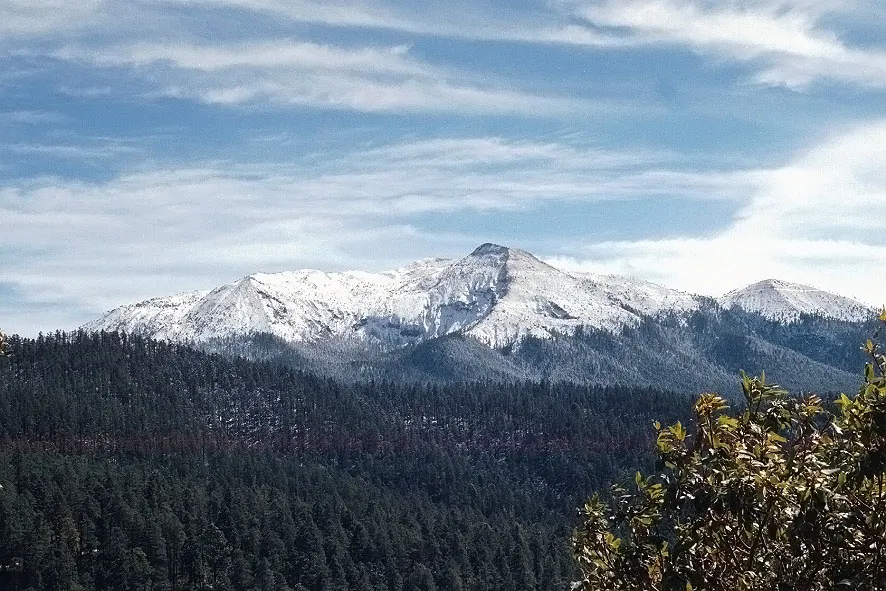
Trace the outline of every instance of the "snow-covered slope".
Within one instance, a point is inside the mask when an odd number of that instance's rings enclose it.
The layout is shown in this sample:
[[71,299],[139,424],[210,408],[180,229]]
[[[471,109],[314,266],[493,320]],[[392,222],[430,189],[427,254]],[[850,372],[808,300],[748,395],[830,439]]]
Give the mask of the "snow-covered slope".
[[[697,309],[706,299],[651,283],[612,275],[571,274],[548,265],[525,251],[485,243],[460,260],[428,259],[385,273],[346,272],[333,274],[314,270],[255,274],[212,290],[153,299],[120,307],[84,327],[88,330],[120,330],[173,341],[196,342],[268,332],[290,342],[309,343],[329,339],[376,343],[397,347],[455,333],[467,334],[494,348],[506,347],[530,336],[544,337],[574,333],[579,326],[612,331],[639,323],[642,317],[671,312],[684,313]],[[780,282],[764,282],[724,296],[723,305],[738,305],[774,318],[789,319],[801,311],[817,311],[834,317],[857,319],[870,311],[857,302],[801,286],[790,289]]]
[[771,320],[783,322],[790,322],[798,319],[801,314],[815,314],[847,321],[859,321],[871,318],[874,312],[873,308],[855,300],[809,286],[772,279],[768,279],[728,293],[719,299],[720,304],[727,308],[737,307],[747,311],[757,313]]
[[668,312],[687,312],[698,308],[700,296],[677,290],[672,289],[647,281],[615,275],[598,275],[586,273],[572,273],[575,277],[583,279],[587,289],[605,293],[620,305],[639,311],[648,316],[653,316]]
[[86,325],[82,328],[90,330],[122,331],[141,334],[149,337],[162,339],[171,337],[175,327],[184,326],[188,312],[196,305],[200,303],[210,292],[204,291],[196,291],[164,297],[158,297],[134,304],[122,306],[111,311],[101,318]]
[[571,333],[580,326],[612,330],[638,322],[642,314],[656,314],[667,309],[691,309],[699,303],[697,297],[647,283],[607,276],[572,275],[545,264],[527,252],[486,243],[461,260],[427,259],[390,272],[376,274],[359,272],[329,273],[310,270],[252,275],[213,290],[153,299],[114,310],[84,327],[89,330],[122,330],[175,341],[196,342],[265,331],[292,342],[310,342],[328,338],[368,340],[398,346],[457,332],[470,335],[491,346],[504,347],[531,335],[542,337]]

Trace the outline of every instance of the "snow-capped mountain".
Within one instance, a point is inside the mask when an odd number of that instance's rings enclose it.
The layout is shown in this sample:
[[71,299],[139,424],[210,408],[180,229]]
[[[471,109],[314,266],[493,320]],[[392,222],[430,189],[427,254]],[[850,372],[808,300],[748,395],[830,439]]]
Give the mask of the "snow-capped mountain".
[[847,321],[859,321],[870,319],[875,311],[871,307],[852,299],[809,286],[772,279],[768,279],[728,293],[719,299],[720,304],[727,308],[738,308],[759,314],[767,319],[782,322],[789,322],[797,320],[801,314],[815,314]]
[[158,298],[118,308],[84,327],[88,330],[121,330],[174,341],[193,342],[257,333],[269,333],[291,342],[311,342],[330,337],[366,339],[392,345],[408,344],[454,333],[467,334],[494,348],[505,347],[530,335],[542,337],[572,333],[580,326],[611,330],[639,322],[641,315],[654,315],[671,309],[688,310],[696,308],[703,298],[644,282],[617,277],[567,273],[544,263],[526,251],[485,243],[460,260],[426,259],[387,273],[299,271],[251,275],[207,292],[196,292]]
[[[119,330],[172,341],[196,343],[266,332],[292,343],[311,343],[329,339],[376,343],[397,347],[455,333],[468,335],[493,348],[504,348],[529,336],[544,337],[573,334],[579,327],[616,331],[626,326],[639,324],[642,318],[669,312],[687,313],[712,300],[642,281],[617,276],[568,273],[548,265],[526,251],[485,243],[460,260],[428,259],[385,273],[348,272],[330,273],[313,270],[254,274],[207,292],[195,292],[158,298],[118,308],[84,327],[88,330]],[[770,280],[729,294],[720,301],[725,306],[738,306],[776,320],[792,320],[802,312],[817,312],[843,319],[862,319],[872,310],[852,300],[810,288]]]

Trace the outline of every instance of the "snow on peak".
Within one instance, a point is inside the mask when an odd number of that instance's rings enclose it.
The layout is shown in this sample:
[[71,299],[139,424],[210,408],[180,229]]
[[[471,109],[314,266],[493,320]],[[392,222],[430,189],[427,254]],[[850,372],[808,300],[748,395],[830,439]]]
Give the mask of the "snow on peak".
[[757,313],[771,320],[783,322],[791,322],[797,320],[801,314],[817,315],[850,321],[859,321],[870,319],[874,312],[872,308],[856,300],[809,286],[776,279],[767,279],[733,291],[719,298],[720,304],[727,309],[735,307],[751,312]]
[[[639,323],[643,316],[690,312],[701,306],[705,298],[651,283],[619,276],[569,273],[553,267],[523,250],[485,243],[461,259],[425,259],[382,274],[356,271],[334,273],[312,270],[254,274],[211,290],[158,298],[118,308],[84,327],[88,330],[120,330],[181,342],[204,342],[212,339],[269,333],[291,342],[313,342],[325,339],[359,340],[397,347],[453,333],[467,334],[495,348],[507,347],[530,336],[545,338],[574,332],[580,327],[614,331]],[[870,309],[855,301],[804,286],[769,280],[732,292],[720,300],[724,306],[738,306],[778,320],[794,320],[801,312],[816,313],[852,320],[868,316]]]

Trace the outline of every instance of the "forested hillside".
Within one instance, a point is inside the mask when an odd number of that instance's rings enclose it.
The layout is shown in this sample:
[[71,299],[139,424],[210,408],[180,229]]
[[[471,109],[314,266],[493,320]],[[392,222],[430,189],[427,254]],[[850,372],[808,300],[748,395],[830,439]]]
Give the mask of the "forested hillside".
[[279,365],[226,359],[180,347],[121,335],[80,333],[11,341],[12,356],[0,361],[0,589],[563,589],[576,575],[568,546],[575,508],[586,493],[645,463],[654,420],[685,419],[689,398],[646,388],[596,387],[558,383],[402,385],[381,381],[343,384]]

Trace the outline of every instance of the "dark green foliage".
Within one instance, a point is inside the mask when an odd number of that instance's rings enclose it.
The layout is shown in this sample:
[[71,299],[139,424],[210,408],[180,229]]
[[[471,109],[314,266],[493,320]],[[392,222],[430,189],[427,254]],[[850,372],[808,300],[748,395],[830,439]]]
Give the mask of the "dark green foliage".
[[578,386],[561,383],[402,385],[384,382],[345,385],[278,365],[225,359],[184,348],[116,334],[59,334],[34,340],[10,339],[13,355],[0,362],[0,589],[346,589],[399,590],[562,589],[578,577],[567,546],[573,508],[585,490],[605,485],[623,471],[647,465],[641,451],[652,442],[648,427],[653,416],[678,420],[689,409],[688,398],[650,389]]
[[[2,589],[215,589],[284,588],[323,589],[342,588],[391,589],[402,577],[407,589],[481,589],[477,573],[495,573],[495,580],[511,577],[512,564],[501,563],[499,553],[476,552],[479,547],[521,549],[513,557],[530,572],[515,571],[513,577],[534,582],[534,560],[553,559],[558,585],[574,574],[567,554],[556,547],[563,537],[562,527],[530,522],[517,532],[508,514],[484,515],[478,508],[435,503],[419,492],[396,491],[324,466],[307,466],[298,458],[263,453],[212,456],[205,461],[185,456],[168,457],[162,467],[148,458],[108,458],[13,452],[0,457],[0,512],[2,561],[23,560],[20,572],[0,572]],[[525,541],[528,535],[538,542],[535,555]]]
[[[582,589],[597,591],[733,589],[737,591],[761,589],[822,591],[834,589],[886,590],[886,358],[875,338],[862,347],[869,359],[861,388],[855,398],[842,395],[830,406],[815,394],[793,396],[762,378],[742,377],[743,410],[730,414],[726,400],[715,394],[703,394],[695,404],[694,428],[688,430],[679,422],[668,427],[657,426],[657,451],[662,471],[648,478],[638,471],[632,487],[615,486],[610,502],[595,496],[582,509],[584,519],[575,536],[575,552],[583,574]],[[886,310],[879,319],[886,323]]]

